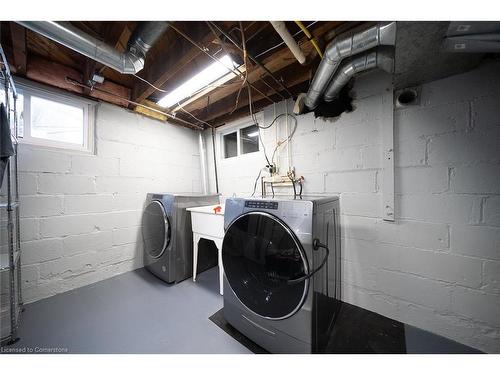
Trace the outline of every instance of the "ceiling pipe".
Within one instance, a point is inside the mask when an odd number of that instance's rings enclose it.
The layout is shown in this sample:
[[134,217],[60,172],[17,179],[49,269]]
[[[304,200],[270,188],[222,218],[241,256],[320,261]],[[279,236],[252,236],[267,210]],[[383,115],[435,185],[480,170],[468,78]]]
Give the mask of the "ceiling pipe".
[[146,55],[150,49],[158,39],[168,28],[168,24],[164,22],[141,22],[129,40],[127,51],[121,52],[110,46],[98,39],[89,35],[67,22],[43,21],[18,21],[19,24],[27,28],[69,48],[83,55],[107,66],[123,74],[136,74],[144,68]]
[[396,22],[383,23],[369,28],[361,32],[350,32],[345,35],[341,34],[329,43],[325,51],[324,56],[316,72],[307,94],[304,100],[304,104],[311,110],[315,109],[319,102],[328,84],[332,78],[343,59],[363,52],[380,45],[394,45],[396,34]]
[[349,81],[353,76],[362,72],[372,69],[378,68],[392,74],[394,70],[394,60],[392,52],[385,50],[379,50],[360,55],[346,61],[340,66],[337,72],[332,79],[325,92],[324,99],[326,102],[330,102],[334,100],[342,89]]
[[304,65],[306,61],[306,58],[303,52],[287,28],[283,21],[270,21],[270,22],[276,31],[280,36],[288,47],[294,56],[301,65]]

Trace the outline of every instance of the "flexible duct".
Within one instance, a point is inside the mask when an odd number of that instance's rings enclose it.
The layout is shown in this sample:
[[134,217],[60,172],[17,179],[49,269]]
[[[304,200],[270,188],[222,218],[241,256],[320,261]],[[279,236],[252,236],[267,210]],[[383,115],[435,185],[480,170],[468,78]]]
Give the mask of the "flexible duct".
[[19,21],[18,23],[27,28],[111,68],[123,74],[135,74],[144,68],[145,57],[148,51],[169,26],[164,22],[141,22],[129,41],[127,51],[122,53],[106,44],[100,40],[89,35],[67,22],[41,21]]
[[362,54],[342,63],[337,72],[332,79],[325,92],[324,99],[326,102],[330,102],[335,99],[341,90],[355,74],[372,69],[377,68],[381,69],[389,73],[392,73],[394,68],[394,60],[391,52],[387,51],[374,51],[368,53]]
[[341,62],[344,58],[358,54],[380,45],[395,45],[396,22],[378,24],[359,33],[349,33],[346,35],[341,35],[329,43],[325,51],[324,56],[316,72],[305,99],[305,105],[312,110],[317,106],[328,84],[332,78]]
[[303,52],[287,28],[284,22],[280,21],[270,21],[270,22],[276,31],[280,36],[288,47],[294,56],[301,65],[305,64],[306,58]]

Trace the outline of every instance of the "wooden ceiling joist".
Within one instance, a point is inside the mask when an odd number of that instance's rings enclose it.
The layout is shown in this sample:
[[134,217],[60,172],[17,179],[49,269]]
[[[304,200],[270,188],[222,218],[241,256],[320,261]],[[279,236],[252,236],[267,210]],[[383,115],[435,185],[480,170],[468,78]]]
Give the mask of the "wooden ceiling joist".
[[[172,78],[181,70],[199,55],[201,51],[182,38],[176,38],[173,45],[167,50],[161,51],[154,61],[151,61],[139,75],[148,81],[153,85],[157,87],[162,87],[166,82]],[[204,46],[212,42],[214,38],[206,29],[204,25],[195,23],[190,30],[190,33],[194,39],[199,40],[199,43]],[[153,87],[143,82],[139,82],[136,86],[133,93],[133,100],[139,102],[144,101],[157,90]]]
[[[289,49],[285,47],[272,55],[267,57],[262,63],[265,68],[274,73],[294,64],[298,65],[296,60],[293,56]],[[219,89],[210,95],[210,100],[212,109],[216,102],[222,100],[235,93],[239,90],[239,85],[232,85]],[[248,75],[248,81],[252,83],[258,81],[262,75],[266,74],[265,69],[257,66]],[[313,47],[308,41],[307,37],[302,37],[299,42],[305,54],[309,56],[314,55],[315,51]],[[314,30],[312,35],[319,37],[335,26],[330,23],[325,23]],[[206,101],[200,100],[187,105],[185,109],[191,112],[195,112],[205,107]],[[290,85],[285,82],[288,87]],[[311,67],[306,68],[311,70]]]
[[14,22],[10,22],[10,28],[11,32],[12,44],[14,62],[16,73],[22,76],[26,75],[27,61],[27,52],[26,33],[26,29],[18,24]]
[[[236,106],[236,95],[232,95],[228,96],[223,99],[211,104],[210,105],[210,111],[208,115],[204,117],[204,120],[209,122],[234,110],[234,112],[239,109],[247,107],[249,102],[248,100],[247,89],[245,88],[238,101]],[[286,69],[279,72],[281,76],[283,76],[289,87],[293,87],[308,80],[310,76],[309,72],[309,68],[305,67],[295,68],[291,69]],[[252,94],[252,102],[257,102],[265,98],[260,94],[253,91]],[[269,88],[265,94],[272,95],[272,92]],[[195,113],[195,115],[201,116],[201,113]]]
[[[3,24],[2,42],[13,63],[13,71],[22,76],[83,95],[96,98],[130,108],[147,103],[147,108],[142,108],[140,112],[151,115],[147,110],[164,95],[182,84],[226,53],[243,58],[241,28],[245,36],[247,52],[255,58],[247,58],[247,64],[234,74],[223,77],[210,86],[194,94],[175,109],[176,115],[181,119],[199,124],[209,124],[219,125],[234,118],[248,114],[249,102],[247,87],[242,87],[245,77],[252,90],[252,103],[255,110],[297,94],[307,88],[307,82],[313,75],[318,59],[316,51],[304,34],[297,34],[295,38],[307,56],[308,65],[300,66],[285,44],[281,45],[279,37],[269,23],[264,21],[243,22],[233,21],[170,21],[170,27],[147,53],[144,69],[135,76],[122,74],[13,22]],[[76,21],[71,24],[122,52],[126,50],[128,42],[139,22],[135,21]],[[308,28],[323,47],[334,30],[339,30],[349,23],[318,20]],[[105,77],[105,84],[96,86],[106,89],[112,95],[98,94],[87,85],[95,72]],[[155,107],[153,111],[156,118],[163,120],[171,115]],[[67,82],[64,77],[69,77],[83,85],[78,87]],[[299,30],[293,22],[286,22],[292,32]]]

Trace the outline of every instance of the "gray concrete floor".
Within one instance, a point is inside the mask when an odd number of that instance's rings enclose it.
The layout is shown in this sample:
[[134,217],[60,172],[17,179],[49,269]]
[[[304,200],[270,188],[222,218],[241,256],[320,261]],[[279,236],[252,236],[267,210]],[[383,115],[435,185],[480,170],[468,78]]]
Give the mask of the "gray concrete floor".
[[218,269],[215,267],[198,275],[196,284],[190,279],[175,285],[169,285],[156,278],[143,268],[39,301],[26,305],[20,328],[20,341],[13,346],[20,348],[67,348],[69,353],[248,353],[251,352],[214,324],[208,318],[222,307],[223,301],[218,292]]

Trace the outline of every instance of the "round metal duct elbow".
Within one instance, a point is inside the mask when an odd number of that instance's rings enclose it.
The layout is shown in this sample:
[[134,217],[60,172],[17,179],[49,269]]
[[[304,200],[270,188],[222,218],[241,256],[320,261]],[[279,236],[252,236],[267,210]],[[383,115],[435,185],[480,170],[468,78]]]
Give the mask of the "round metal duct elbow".
[[140,25],[130,40],[128,50],[123,53],[111,47],[100,40],[89,35],[67,22],[41,21],[18,21],[21,25],[85,56],[103,64],[123,74],[135,74],[144,68],[145,57],[147,52],[169,26],[164,22],[145,22]]
[[360,73],[371,69],[378,68],[392,74],[394,67],[394,60],[391,52],[387,51],[373,51],[353,58],[343,63],[331,81],[326,90],[324,95],[324,99],[326,102],[330,102],[334,100],[342,89],[349,81],[353,76]]
[[396,22],[390,22],[376,25],[361,32],[352,32],[340,35],[328,44],[323,58],[314,77],[304,101],[305,105],[311,110],[316,108],[325,90],[335,73],[342,60],[346,58],[366,51],[380,45],[394,45],[396,37]]

